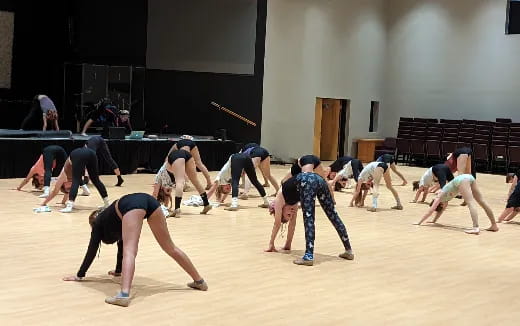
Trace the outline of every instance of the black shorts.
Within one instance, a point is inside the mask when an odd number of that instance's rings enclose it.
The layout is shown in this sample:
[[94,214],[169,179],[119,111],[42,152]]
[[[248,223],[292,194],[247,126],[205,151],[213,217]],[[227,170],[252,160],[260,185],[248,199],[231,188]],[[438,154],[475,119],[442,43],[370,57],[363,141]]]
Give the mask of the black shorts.
[[261,147],[254,147],[250,153],[250,158],[259,157],[261,158],[261,161],[263,161],[267,158],[268,158],[270,154],[269,153],[265,148]]
[[168,155],[168,162],[169,164],[173,164],[176,160],[181,158],[185,159],[186,162],[190,160],[192,157],[192,156],[188,151],[180,149],[173,151]]
[[177,149],[180,149],[187,146],[188,147],[190,148],[190,151],[194,149],[197,145],[196,144],[193,140],[185,139],[181,139],[176,143]]
[[142,209],[146,211],[144,218],[148,218],[152,214],[160,207],[160,203],[156,199],[150,195],[145,193],[134,193],[123,196],[119,199],[117,204],[120,212],[123,216],[128,212],[135,209]]
[[520,186],[517,185],[514,190],[511,194],[509,198],[507,203],[506,208],[519,207],[520,207]]

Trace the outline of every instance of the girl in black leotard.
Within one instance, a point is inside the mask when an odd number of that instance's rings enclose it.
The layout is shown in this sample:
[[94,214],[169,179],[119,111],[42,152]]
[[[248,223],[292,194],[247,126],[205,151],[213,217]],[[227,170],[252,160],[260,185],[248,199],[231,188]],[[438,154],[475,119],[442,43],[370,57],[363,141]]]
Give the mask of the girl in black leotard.
[[471,148],[467,147],[456,148],[456,150],[448,156],[446,163],[450,168],[453,173],[458,172],[458,174],[472,174],[476,179],[476,169],[475,164],[472,159],[472,152]]
[[196,166],[191,154],[187,151],[183,149],[170,152],[167,159],[167,170],[173,174],[175,179],[175,209],[173,214],[170,214],[175,217],[180,217],[180,205],[182,200],[182,196],[185,178],[186,174],[191,181],[202,198],[204,207],[200,214],[206,214],[212,207],[209,203],[207,195],[204,189],[197,178]]
[[181,149],[188,151],[192,156],[194,160],[196,167],[201,171],[205,178],[207,183],[206,190],[210,190],[209,189],[212,183],[211,180],[208,169],[207,168],[202,161],[199,150],[196,144],[193,140],[193,137],[184,134],[178,142],[174,144],[168,153],[168,155],[173,151]]
[[[251,158],[255,168],[258,167],[262,173],[264,179],[268,179],[275,189],[275,193],[277,193],[279,189],[279,185],[275,178],[271,175],[270,164],[270,155],[268,151],[264,148],[260,146],[253,146],[255,147],[250,147],[241,152],[247,155]],[[269,183],[265,182],[264,186]],[[245,188],[248,188],[247,183]],[[247,195],[247,192],[244,193]]]
[[114,202],[108,207],[101,211],[96,211],[89,216],[89,223],[92,228],[88,249],[82,264],[76,275],[64,277],[63,281],[81,281],[97,254],[100,242],[111,244],[118,241],[117,265],[115,271],[110,271],[109,275],[122,276],[120,292],[114,296],[105,298],[106,303],[124,306],[128,306],[130,299],[130,291],[135,269],[135,262],[143,221],[147,218],[152,233],[163,250],[171,257],[195,280],[187,285],[192,288],[206,291],[208,286],[196,269],[187,255],[179,248],[175,246],[170,236],[163,212],[158,201],[148,194],[140,193],[134,193],[122,197]]
[[397,163],[393,154],[384,154],[380,156],[379,156],[376,161],[379,162],[383,162],[387,164],[393,172],[399,176],[403,182],[401,185],[404,186],[408,183],[405,177],[397,170],[396,163]]
[[315,200],[318,199],[319,203],[336,230],[345,248],[345,252],[341,253],[339,257],[349,260],[355,259],[354,258],[347,231],[336,210],[333,201],[332,196],[326,181],[320,176],[315,173],[309,172],[303,172],[287,180],[282,185],[282,191],[278,194],[272,207],[271,211],[275,216],[275,220],[268,249],[266,251],[271,252],[276,250],[274,246],[274,241],[280,227],[281,223],[289,222],[289,227],[287,241],[284,250],[290,250],[293,235],[296,221],[297,203],[301,202],[305,231],[306,249],[305,254],[301,259],[297,259],[293,262],[298,265],[312,266],[314,257],[315,221]]
[[231,155],[226,163],[219,172],[213,184],[208,193],[209,198],[215,193],[218,201],[222,203],[231,191],[232,197],[231,206],[224,209],[234,211],[239,209],[238,201],[239,197],[239,184],[241,176],[244,172],[258,191],[264,202],[258,206],[266,209],[269,205],[269,203],[265,190],[257,178],[253,162],[247,154],[243,153],[237,153]]
[[46,206],[58,193],[65,182],[72,179],[71,187],[68,200],[64,209],[60,210],[60,212],[67,213],[72,211],[79,187],[83,182],[83,176],[86,167],[90,179],[97,189],[103,200],[106,207],[108,204],[108,195],[105,186],[99,178],[97,157],[94,151],[85,147],[81,147],[72,151],[63,168],[57,180],[53,191],[45,200],[42,204],[42,206]]
[[330,166],[330,173],[328,174],[329,184],[334,187],[334,191],[339,191],[347,186],[349,179],[354,179],[357,183],[359,175],[363,169],[362,161],[351,157],[342,157],[337,160],[332,164]]
[[302,172],[313,172],[325,178],[330,172],[330,168],[324,168],[321,163],[320,159],[314,155],[304,155],[294,162],[288,174],[283,178],[282,183],[291,177],[296,175]]

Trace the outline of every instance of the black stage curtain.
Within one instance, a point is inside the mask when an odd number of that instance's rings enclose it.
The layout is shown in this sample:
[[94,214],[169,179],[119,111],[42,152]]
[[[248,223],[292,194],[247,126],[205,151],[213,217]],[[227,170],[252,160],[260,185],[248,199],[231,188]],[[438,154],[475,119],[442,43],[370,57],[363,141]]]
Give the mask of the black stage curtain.
[[[60,145],[69,153],[74,149],[84,145],[86,140],[54,139],[0,139],[0,178],[16,178],[25,177],[32,166],[40,156],[44,147],[51,145]],[[148,140],[106,140],[108,146],[113,157],[120,167],[121,173],[126,174],[131,173],[139,167],[146,167],[154,170],[160,168],[168,151],[175,142],[163,140],[152,141]],[[236,144],[231,141],[197,141],[197,145],[204,163],[210,171],[220,170],[231,154],[236,153]],[[101,161],[99,163],[101,174],[114,174],[108,167],[106,163]]]

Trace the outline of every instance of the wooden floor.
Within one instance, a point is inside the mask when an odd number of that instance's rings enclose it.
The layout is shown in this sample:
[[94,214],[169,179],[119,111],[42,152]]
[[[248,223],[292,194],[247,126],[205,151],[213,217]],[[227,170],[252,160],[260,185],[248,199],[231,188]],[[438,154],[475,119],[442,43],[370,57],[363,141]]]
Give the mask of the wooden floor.
[[[520,325],[520,283],[517,275],[520,268],[520,224],[502,225],[499,233],[482,232],[479,236],[467,235],[461,231],[471,225],[468,208],[457,206],[460,200],[455,200],[441,220],[444,226],[412,226],[426,209],[425,205],[408,203],[413,197],[411,186],[397,187],[406,208],[402,211],[388,210],[394,203],[388,190],[382,186],[381,212],[371,214],[364,209],[346,207],[351,195],[350,189],[337,196],[338,210],[347,227],[356,256],[355,261],[346,261],[336,257],[342,250],[341,241],[321,210],[317,209],[316,261],[313,267],[296,266],[291,261],[305,251],[303,225],[299,220],[291,253],[265,253],[273,221],[265,209],[256,208],[259,198],[242,201],[243,209],[237,212],[228,212],[220,208],[212,210],[208,216],[199,216],[197,208],[183,207],[183,218],[167,220],[174,241],[189,255],[209,285],[209,292],[192,291],[184,286],[190,279],[157,245],[148,227],[143,228],[133,288],[134,299],[128,309],[104,304],[104,297],[116,293],[119,285],[105,274],[114,267],[116,246],[103,245],[84,282],[63,282],[60,277],[76,273],[86,249],[90,233],[87,217],[91,209],[102,203],[95,190],[91,197],[78,197],[77,204],[81,210],[69,215],[56,212],[36,214],[31,211],[40,201],[36,193],[12,191],[20,180],[0,180],[2,224],[0,228],[0,324],[5,325],[236,325]],[[479,174],[478,183],[497,216],[502,209],[508,186],[502,176]],[[151,192],[152,175],[129,175],[122,188],[107,186],[111,200],[132,192]],[[400,167],[409,180],[418,180],[425,170],[420,168]],[[115,184],[116,176],[102,176],[106,185]],[[281,177],[288,167],[274,166],[276,176]],[[489,226],[484,213],[479,210],[481,226]],[[278,239],[277,246],[282,245],[284,239]]]

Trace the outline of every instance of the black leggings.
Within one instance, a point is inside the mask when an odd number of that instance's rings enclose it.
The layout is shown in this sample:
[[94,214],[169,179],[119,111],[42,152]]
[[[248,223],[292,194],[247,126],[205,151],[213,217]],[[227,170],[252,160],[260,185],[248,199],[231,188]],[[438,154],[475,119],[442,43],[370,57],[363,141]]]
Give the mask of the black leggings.
[[351,166],[353,174],[353,178],[357,183],[358,179],[360,173],[363,169],[363,166],[361,161],[357,159],[352,159],[351,162]]
[[29,113],[24,119],[21,125],[20,129],[27,130],[41,129],[43,121],[42,118],[43,113],[41,109],[39,100],[36,99],[32,101],[31,109]]
[[108,197],[107,191],[104,185],[99,178],[98,165],[96,153],[92,150],[88,148],[82,147],[71,152],[70,157],[72,168],[73,179],[71,189],[69,195],[69,200],[74,201],[77,196],[78,189],[82,182],[85,169],[86,168],[89,174],[90,179],[100,194],[102,198]]
[[267,195],[263,187],[258,180],[252,160],[245,154],[241,153],[237,153],[232,156],[231,161],[231,175],[232,179],[231,183],[232,187],[232,197],[234,198],[238,197],[239,189],[239,184],[242,173],[244,171],[251,182],[255,187],[263,198]]
[[106,142],[101,136],[92,136],[87,142],[87,147],[95,151],[97,156],[105,161],[109,166],[112,171],[119,168],[117,164],[113,158],[110,152]]
[[67,158],[67,154],[64,149],[60,146],[55,145],[51,145],[44,148],[43,152],[44,170],[45,170],[44,177],[44,186],[48,187],[50,185],[52,174],[52,169],[53,161],[56,160],[56,165],[54,171],[61,171]]

